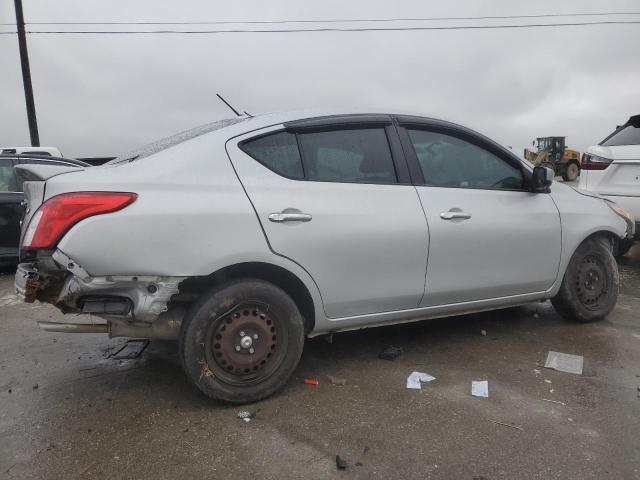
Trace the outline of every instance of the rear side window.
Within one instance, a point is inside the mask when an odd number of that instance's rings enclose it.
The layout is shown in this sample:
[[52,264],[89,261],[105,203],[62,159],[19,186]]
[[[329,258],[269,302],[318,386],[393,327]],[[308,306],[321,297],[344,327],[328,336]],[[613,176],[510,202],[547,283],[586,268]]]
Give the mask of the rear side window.
[[294,133],[282,131],[249,140],[240,144],[240,149],[271,170],[280,175],[291,179],[327,182],[356,183],[377,183],[388,184],[397,183],[397,177],[391,152],[384,128],[352,128],[348,129]]
[[13,167],[13,161],[5,159],[0,159],[0,192],[15,192],[19,191],[17,179]]
[[628,124],[615,132],[601,143],[602,146],[612,146],[635,145],[640,145],[640,124],[635,125],[633,124]]
[[325,131],[299,134],[299,138],[304,160],[308,180],[317,181],[355,183],[397,183],[397,177],[391,153],[386,134],[383,128],[366,128]]
[[256,160],[274,172],[291,179],[304,179],[304,172],[295,134],[286,132],[277,133],[253,139],[240,145],[242,150]]

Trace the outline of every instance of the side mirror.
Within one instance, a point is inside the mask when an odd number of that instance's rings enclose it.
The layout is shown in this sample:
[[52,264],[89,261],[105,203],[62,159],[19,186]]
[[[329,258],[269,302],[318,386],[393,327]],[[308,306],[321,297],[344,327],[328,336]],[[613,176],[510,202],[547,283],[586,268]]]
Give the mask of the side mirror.
[[532,179],[532,190],[535,192],[547,192],[549,188],[552,183],[555,176],[555,172],[549,168],[540,166],[536,166],[533,170]]

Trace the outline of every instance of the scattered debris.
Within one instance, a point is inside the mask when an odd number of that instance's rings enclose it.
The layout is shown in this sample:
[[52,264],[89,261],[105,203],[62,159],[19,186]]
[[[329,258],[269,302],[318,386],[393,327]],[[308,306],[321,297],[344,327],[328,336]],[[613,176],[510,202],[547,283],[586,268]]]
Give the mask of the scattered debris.
[[536,375],[538,375],[542,372],[538,369],[533,369],[533,373]]
[[552,381],[548,379],[544,379],[544,382],[550,384],[552,384]]
[[347,468],[347,464],[346,460],[345,460],[338,455],[336,455],[336,465],[337,469],[341,470],[345,470]]
[[553,351],[549,351],[547,357],[544,367],[567,373],[571,373],[581,375],[583,370],[583,357],[578,355],[567,354]]
[[338,377],[330,376],[332,375],[327,375],[328,379],[330,380],[331,384],[338,386],[344,386],[346,383],[346,379]]
[[312,378],[308,378],[304,380],[304,384],[311,385],[318,385],[319,383],[320,382],[316,379]]
[[39,388],[39,384],[36,384],[32,386],[33,390],[37,390]]
[[10,387],[8,390],[9,395],[10,394],[12,393],[12,389]]
[[127,341],[123,346],[114,353],[110,355],[110,358],[121,360],[130,359],[135,359],[139,357],[151,342],[147,339],[133,339]]
[[242,420],[246,422],[250,422],[252,420],[256,418],[256,413],[254,412],[245,411],[241,411],[237,413],[237,417]]
[[355,465],[360,467],[364,465],[363,464],[361,461],[357,461],[355,464]]
[[397,347],[389,345],[378,354],[378,359],[389,360],[394,360],[400,356],[403,352],[402,348]]
[[543,398],[542,400],[548,402],[559,404],[565,406],[566,406],[566,403],[560,401],[548,399]]
[[480,397],[488,398],[489,394],[488,389],[488,381],[484,380],[480,380],[478,381],[472,381],[471,389],[471,393],[473,396]]
[[487,334],[486,330],[482,329],[481,328],[480,333],[482,336],[486,336]]
[[406,384],[406,389],[421,389],[421,384],[429,382],[435,380],[435,377],[432,376],[423,372],[418,372],[414,371],[408,376]]
[[522,427],[512,424],[500,422],[498,421],[490,420],[491,422],[495,424],[504,426],[520,430],[520,431],[524,431],[524,429]]
[[365,446],[363,451],[363,455],[366,455],[370,449],[368,446]]
[[537,318],[536,319],[540,318],[540,316],[537,311],[533,313],[533,318]]
[[572,418],[568,418],[566,419],[570,422],[573,422],[573,419]]

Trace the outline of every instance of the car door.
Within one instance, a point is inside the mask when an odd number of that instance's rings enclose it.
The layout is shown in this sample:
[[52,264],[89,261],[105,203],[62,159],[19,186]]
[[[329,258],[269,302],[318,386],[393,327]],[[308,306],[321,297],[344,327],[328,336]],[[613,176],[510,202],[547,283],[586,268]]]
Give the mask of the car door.
[[240,179],[253,205],[272,251],[298,263],[312,276],[320,291],[327,317],[334,318],[414,308],[418,306],[423,295],[428,245],[427,225],[417,193],[410,181],[395,129],[389,116],[358,116],[296,122],[279,126],[233,139],[227,143],[227,150]]
[[399,131],[429,226],[430,246],[425,291],[422,306],[444,305],[498,298],[544,291],[551,287],[557,276],[561,249],[561,230],[559,213],[549,194],[529,192],[527,188],[527,172],[521,163],[508,152],[486,138],[460,127],[419,122],[409,117],[400,120]]
[[24,197],[13,168],[14,164],[12,159],[5,158],[5,159],[0,158],[0,260],[12,259],[18,255],[18,248],[20,233],[20,222],[22,215],[22,208],[21,203]]

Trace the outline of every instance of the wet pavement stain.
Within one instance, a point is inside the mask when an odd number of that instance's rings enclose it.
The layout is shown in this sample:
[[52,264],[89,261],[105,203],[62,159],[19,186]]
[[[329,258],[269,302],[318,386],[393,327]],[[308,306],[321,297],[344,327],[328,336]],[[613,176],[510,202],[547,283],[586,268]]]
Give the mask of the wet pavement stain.
[[[237,412],[248,408],[211,402],[188,382],[180,366],[175,342],[152,341],[137,358],[115,359],[113,354],[127,345],[125,340],[99,335],[51,334],[37,330],[36,320],[59,321],[63,318],[54,308],[11,303],[0,308],[0,478],[134,478],[138,479],[201,478],[371,478],[561,478],[565,479],[640,478],[640,400],[637,389],[640,385],[640,264],[637,247],[620,262],[622,294],[613,313],[606,320],[592,324],[571,324],[558,316],[549,302],[471,315],[336,334],[331,345],[322,338],[307,340],[301,364],[284,389],[273,397],[248,407],[258,415],[250,423],[238,422]],[[585,356],[582,376],[542,368],[549,350]],[[437,378],[418,391],[406,389],[406,376],[413,371],[424,371]],[[470,382],[479,378],[489,380],[489,399],[470,397]],[[380,350],[391,344],[402,349],[402,355],[392,362],[377,359]],[[0,298],[12,293],[12,277],[0,277]],[[337,454],[349,463],[346,471],[338,472],[334,461]],[[303,378],[319,378],[319,385],[311,389],[302,382]],[[335,386],[329,378],[345,379],[344,385]]]

